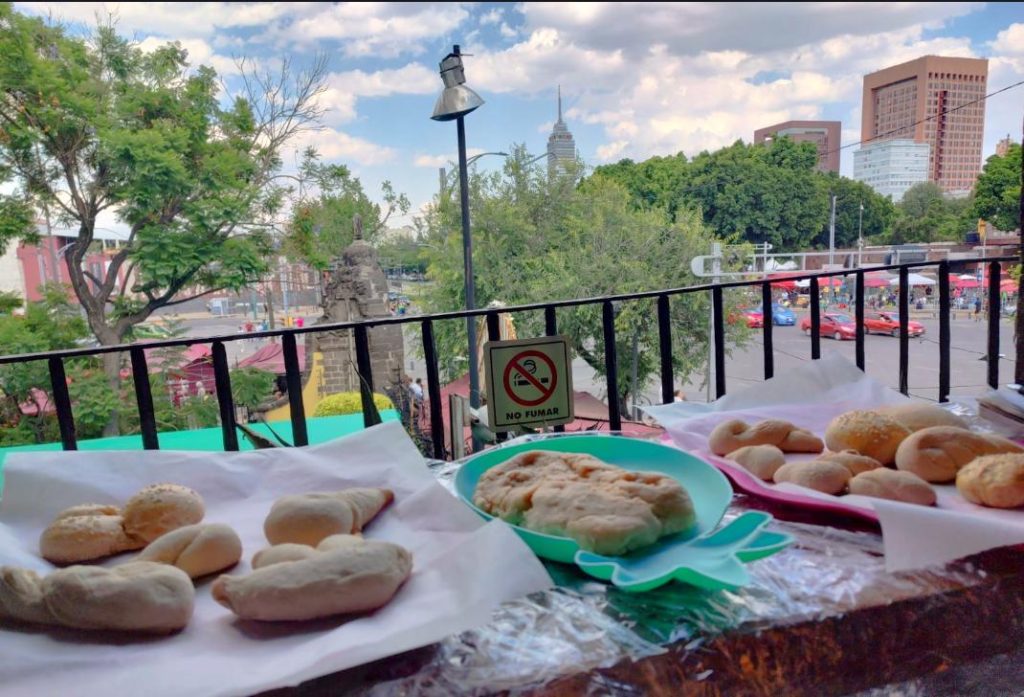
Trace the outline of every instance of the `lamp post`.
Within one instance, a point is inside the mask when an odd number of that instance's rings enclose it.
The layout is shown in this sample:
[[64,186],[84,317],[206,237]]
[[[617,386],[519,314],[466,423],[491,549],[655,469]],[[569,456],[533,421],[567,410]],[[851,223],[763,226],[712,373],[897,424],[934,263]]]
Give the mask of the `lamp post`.
[[[452,51],[440,62],[440,74],[445,87],[435,104],[431,119],[438,121],[456,120],[457,130],[462,231],[464,259],[465,301],[467,310],[475,310],[475,293],[472,260],[472,243],[470,231],[468,174],[464,117],[483,104],[482,98],[465,85],[465,77],[459,45],[454,45]],[[476,329],[474,317],[467,317],[468,351],[470,387],[470,405],[475,409],[480,408],[479,378],[478,361],[476,351]],[[474,436],[473,451],[479,450],[479,441]]]
[[834,265],[835,237],[836,204],[837,197],[834,193],[831,197],[831,209],[829,233],[829,266],[831,270]]
[[858,229],[858,259],[857,268],[862,267],[862,259],[864,242],[862,232],[862,221],[864,209],[864,205],[862,201],[859,206]]
[[[448,183],[448,173],[443,166],[439,170],[440,190],[439,192],[442,197],[447,193],[450,187]],[[496,150],[495,152],[486,152],[475,155],[469,158],[466,162],[467,167],[483,157],[493,155],[497,156],[508,157],[510,154]],[[461,167],[458,169],[461,171]]]

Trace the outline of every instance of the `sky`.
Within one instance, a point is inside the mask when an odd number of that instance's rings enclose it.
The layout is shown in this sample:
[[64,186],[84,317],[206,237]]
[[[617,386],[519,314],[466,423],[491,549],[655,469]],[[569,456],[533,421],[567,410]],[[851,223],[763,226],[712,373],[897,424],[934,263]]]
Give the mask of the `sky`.
[[[14,3],[21,12],[57,17],[77,29],[96,22],[96,16],[112,15],[120,32],[150,49],[165,41],[180,41],[193,63],[213,66],[231,84],[237,58],[246,57],[270,65],[287,57],[298,68],[325,54],[329,60],[328,88],[321,98],[326,111],[323,130],[305,135],[297,147],[312,143],[327,161],[349,165],[373,198],[385,179],[410,198],[413,210],[397,224],[406,223],[431,200],[439,185],[438,169],[456,158],[455,124],[429,120],[441,85],[437,64],[457,42],[462,48],[468,85],[479,93],[486,103],[465,119],[469,154],[509,150],[513,143],[524,143],[530,153],[542,154],[556,114],[556,92],[561,84],[565,119],[587,166],[682,152],[691,155],[751,138],[755,129],[789,119],[840,119],[844,146],[859,141],[862,75],[927,54],[989,58],[989,93],[1024,79],[1024,3],[919,2],[855,3],[240,3]],[[987,100],[984,157],[994,154],[995,143],[1009,133],[1020,142],[1024,85]],[[854,146],[842,151],[841,173],[851,176]],[[475,166],[488,169],[501,167],[501,156],[487,156]]]

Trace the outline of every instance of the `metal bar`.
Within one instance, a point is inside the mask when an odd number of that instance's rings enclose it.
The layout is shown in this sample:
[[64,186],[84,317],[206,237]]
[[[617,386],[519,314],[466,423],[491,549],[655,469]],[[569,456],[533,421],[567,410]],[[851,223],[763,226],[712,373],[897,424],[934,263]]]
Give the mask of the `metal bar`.
[[899,391],[905,395],[909,395],[909,269],[902,267],[899,274]]
[[1001,276],[1001,270],[999,262],[993,262],[989,264],[988,280],[989,284],[988,293],[988,344],[987,348],[988,366],[988,375],[987,382],[992,389],[998,389],[999,381],[999,343],[1001,308],[1000,288]]
[[159,450],[159,442],[147,362],[143,348],[135,345],[130,351],[133,379],[139,416],[141,434],[144,450]]
[[376,411],[373,400],[374,387],[369,346],[368,330],[365,326],[361,325],[355,328],[354,333],[356,353],[357,371],[360,378],[360,390],[362,409],[365,427],[370,427],[380,423],[379,415]]
[[557,319],[555,306],[544,307],[545,325],[545,332],[547,336],[553,336],[557,335]]
[[[545,321],[545,332],[547,336],[554,336],[558,335],[556,309],[553,307],[545,307],[544,311]],[[553,427],[554,432],[562,433],[565,432],[565,428],[564,423]]]
[[499,341],[501,338],[500,331],[499,314],[496,312],[489,312],[486,317],[486,321],[489,341]]
[[308,445],[308,435],[302,391],[302,377],[300,372],[295,335],[290,332],[282,336],[282,347],[286,377],[292,433],[293,444],[300,447]]
[[[406,315],[356,322],[346,322],[312,325],[301,328],[292,328],[242,333],[154,341],[146,344],[146,348],[177,347],[245,339],[279,337],[286,333],[303,334],[348,330],[360,325],[371,327],[405,324],[422,321],[425,315]],[[534,303],[503,308],[505,312],[523,312],[540,311],[552,308],[577,307],[609,301],[621,301],[657,298],[661,295],[682,295],[711,290],[716,284],[698,285],[633,293]],[[131,344],[122,345],[0,356],[0,365],[35,360],[44,360],[54,357],[68,358],[89,356],[128,351]],[[491,310],[479,309],[435,313],[428,316],[434,320],[458,319],[483,316]],[[907,264],[872,267],[872,271],[893,270],[905,267],[911,269],[937,265],[934,260]],[[822,278],[848,274],[849,270],[788,277],[788,280]],[[763,279],[719,283],[720,288],[740,288],[761,284]],[[1018,258],[1010,256],[958,260],[957,263],[988,262],[992,261],[1013,262]]]
[[54,357],[49,359],[48,364],[55,409],[57,415],[63,450],[77,450],[77,446],[74,419],[64,366],[62,359]]
[[424,359],[426,364],[428,396],[430,408],[430,426],[434,457],[438,459],[444,459],[445,454],[444,441],[444,430],[441,394],[435,339],[431,320],[424,320],[421,325],[424,354]]
[[857,270],[855,278],[855,323],[856,327],[855,342],[855,361],[859,369],[865,372],[865,309],[864,305],[865,285],[865,273],[861,270]]
[[212,343],[212,352],[216,394],[217,396],[225,451],[239,451],[235,422],[235,413],[230,381],[229,367],[224,344],[218,340]]
[[951,335],[950,316],[951,312],[950,291],[950,280],[949,263],[946,259],[939,263],[938,279],[939,313],[939,402],[945,402],[949,401],[951,373]]
[[615,339],[615,311],[611,301],[605,301],[602,305],[603,334],[605,353],[605,362],[607,393],[609,417],[609,427],[611,431],[621,431],[621,419],[618,389],[616,344]]
[[657,300],[657,310],[659,337],[660,371],[662,399],[664,404],[672,403],[674,399],[674,380],[672,358],[672,344],[670,314],[670,298],[666,295],[660,295]]
[[722,287],[712,288],[713,323],[714,337],[715,376],[716,398],[724,396],[726,392],[724,337],[724,324]]
[[811,353],[812,360],[817,360],[821,357],[820,334],[820,300],[819,283],[818,278],[810,278],[810,313]]
[[762,295],[763,328],[762,332],[763,346],[763,356],[764,376],[766,380],[771,379],[774,374],[773,328],[772,292],[770,282],[764,282],[761,287]]

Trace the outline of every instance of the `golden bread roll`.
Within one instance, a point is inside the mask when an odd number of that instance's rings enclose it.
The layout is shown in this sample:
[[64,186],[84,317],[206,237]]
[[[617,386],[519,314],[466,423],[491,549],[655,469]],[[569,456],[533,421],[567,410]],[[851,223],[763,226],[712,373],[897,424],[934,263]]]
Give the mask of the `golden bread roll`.
[[835,452],[839,452],[850,449],[874,459],[884,465],[892,464],[898,446],[910,433],[909,429],[890,418],[869,410],[854,410],[842,414],[832,420],[825,431],[825,442],[829,449]]
[[205,514],[205,507],[202,499],[198,493],[184,486],[163,483],[145,487],[130,498],[123,508],[124,529],[128,535],[141,541],[146,544],[175,529],[200,522]]
[[236,532],[230,527],[224,524],[197,524],[176,529],[154,540],[136,557],[136,561],[148,561],[169,564],[183,570],[193,579],[226,569],[238,563],[242,555],[242,543]]
[[824,453],[816,459],[833,462],[840,464],[845,467],[850,471],[851,475],[855,476],[861,473],[881,467],[881,463],[873,458],[861,454],[853,450],[846,450],[839,452],[830,452]]
[[849,483],[849,493],[922,505],[934,505],[936,501],[936,494],[933,488],[924,480],[911,472],[879,468],[862,472],[851,479]]
[[407,549],[392,543],[345,535],[346,540],[326,545],[309,558],[293,561],[284,561],[259,568],[244,577],[222,576],[215,581],[211,590],[215,600],[243,619],[271,621],[299,621],[347,613],[371,611],[387,604],[410,575],[412,568],[412,555]]
[[1024,452],[1024,448],[1009,440],[996,435],[976,433],[965,429],[939,426],[924,429],[913,434],[901,444],[896,454],[897,469],[913,472],[927,481],[937,483],[949,482],[956,478],[958,470],[979,456],[1006,453]]
[[121,509],[114,505],[102,504],[81,504],[66,509],[62,511],[55,516],[54,521],[63,518],[82,516],[121,516]]
[[719,424],[711,432],[708,440],[711,451],[719,455],[726,455],[742,447],[758,445],[774,445],[784,452],[799,453],[807,452],[812,453],[821,452],[824,446],[821,440],[810,432],[785,421],[774,419],[763,420],[751,426],[742,420],[734,419]]
[[117,567],[75,566],[57,570],[42,578],[34,571],[12,567],[0,567],[0,620],[6,619],[84,629],[125,631],[162,634],[180,630],[187,625],[193,612],[195,592],[190,579],[182,570],[167,565],[149,562],[131,562]]
[[823,493],[836,495],[844,491],[851,476],[850,471],[840,464],[828,461],[816,460],[817,461],[788,463],[777,470],[774,476],[774,482],[779,483],[786,482],[806,487]]
[[906,427],[909,431],[914,432],[927,428],[937,426],[949,426],[963,428],[967,428],[968,424],[965,420],[947,410],[932,404],[920,402],[912,402],[903,404],[878,407],[874,411],[894,420]]
[[284,496],[274,503],[264,523],[264,530],[267,540],[273,545],[292,543],[314,546],[326,537],[336,534],[349,534],[361,531],[379,512],[393,500],[393,494],[389,489],[375,488],[353,488],[336,492],[314,493]]
[[746,446],[729,453],[727,458],[734,461],[759,478],[771,482],[776,471],[785,464],[785,457],[783,452],[777,447],[773,445],[758,445],[754,446]]
[[316,548],[309,545],[292,543],[284,543],[260,550],[253,557],[251,565],[254,570],[282,562],[296,561],[313,557],[317,552]]
[[120,553],[141,548],[143,544],[124,533],[122,516],[116,515],[78,515],[64,516],[60,514],[42,533],[39,542],[40,554],[47,560],[56,564],[67,564],[94,560]]
[[964,498],[973,503],[995,508],[1015,508],[1024,506],[1024,453],[1005,453],[979,457],[967,464],[957,472],[956,485],[958,490]]

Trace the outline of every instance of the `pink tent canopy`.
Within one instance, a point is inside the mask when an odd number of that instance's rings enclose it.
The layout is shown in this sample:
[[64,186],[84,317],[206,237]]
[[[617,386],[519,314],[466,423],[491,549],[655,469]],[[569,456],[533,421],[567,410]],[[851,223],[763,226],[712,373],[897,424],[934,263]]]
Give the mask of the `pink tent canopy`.
[[973,277],[957,277],[952,280],[954,287],[961,289],[972,289],[980,287],[981,283]]
[[871,288],[888,287],[891,277],[892,276],[884,272],[873,272],[869,273],[866,273],[864,283],[866,288]]
[[[238,363],[238,368],[254,368],[280,375],[286,374],[282,344],[268,343],[249,356]],[[302,345],[298,345],[297,355],[300,372],[305,370],[305,351]]]

